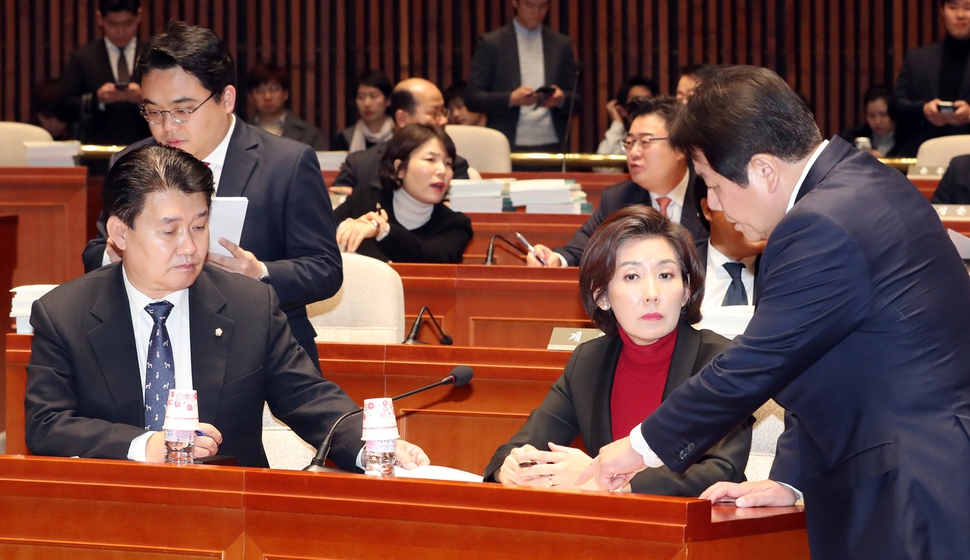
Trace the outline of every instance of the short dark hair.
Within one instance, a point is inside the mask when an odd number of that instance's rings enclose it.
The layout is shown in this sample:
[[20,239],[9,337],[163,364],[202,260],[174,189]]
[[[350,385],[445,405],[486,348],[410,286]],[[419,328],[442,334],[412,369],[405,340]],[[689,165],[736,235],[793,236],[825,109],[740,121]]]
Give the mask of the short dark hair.
[[893,94],[888,87],[884,85],[873,85],[864,92],[863,99],[863,108],[871,102],[880,99],[884,99],[888,106]]
[[681,76],[693,76],[697,81],[702,82],[710,78],[717,72],[718,68],[717,66],[705,63],[700,63],[687,66],[681,69]]
[[670,96],[663,95],[650,98],[646,98],[640,97],[630,100],[625,106],[627,114],[625,125],[628,130],[635,119],[646,115],[655,114],[659,116],[664,120],[666,128],[669,130],[683,106],[681,102]]
[[145,53],[140,57],[135,67],[143,77],[152,70],[166,70],[177,67],[197,78],[205,89],[213,93],[216,100],[220,100],[223,93],[227,86],[235,86],[237,78],[235,62],[225,42],[209,29],[175,21],[168,25],[165,32],[155,36],[149,41]]
[[[408,164],[413,152],[430,140],[437,139],[442,145],[447,155],[454,161],[456,154],[456,148],[451,138],[440,128],[434,125],[413,123],[405,126],[396,132],[388,143],[387,148],[380,162],[378,171],[382,187],[389,189],[399,189],[403,184],[398,176],[399,172],[406,171]],[[397,160],[401,160],[401,167],[396,169],[393,163]]]
[[251,92],[262,85],[274,81],[278,83],[284,91],[290,91],[290,78],[288,73],[276,64],[272,62],[261,62],[256,64],[248,71],[247,84],[247,88]]
[[162,145],[145,145],[124,155],[113,165],[105,177],[102,195],[102,205],[105,216],[115,216],[133,230],[136,217],[143,211],[148,196],[153,193],[169,190],[189,195],[199,193],[204,194],[207,207],[211,209],[211,200],[215,191],[212,172],[204,163],[182,150]]
[[381,91],[385,98],[389,98],[392,94],[393,86],[388,77],[382,72],[378,70],[372,70],[362,73],[359,77],[356,91],[361,86],[366,86],[373,87]]
[[453,100],[459,100],[464,102],[466,91],[466,82],[461,81],[453,84],[453,85],[443,92],[444,103],[446,107],[450,106]]
[[394,89],[390,97],[390,102],[386,112],[389,117],[394,118],[398,110],[403,110],[409,115],[415,112],[417,105],[417,101],[412,92],[404,88]]
[[655,80],[642,76],[636,75],[628,78],[622,83],[618,90],[615,98],[619,103],[624,105],[630,101],[628,98],[630,90],[636,86],[646,87],[650,92],[652,96],[656,96],[659,91],[659,86]]
[[140,7],[140,0],[99,0],[98,6],[98,10],[102,16],[115,12],[128,11],[134,14],[137,14]]
[[821,142],[821,136],[812,114],[804,101],[773,71],[755,66],[733,66],[723,68],[699,85],[694,95],[679,113],[668,135],[668,142],[671,147],[690,156],[698,152],[702,154],[713,170],[730,181],[742,186],[747,186],[747,166],[754,155],[764,153],[792,163],[809,155]]
[[613,336],[617,334],[618,324],[613,309],[603,310],[597,304],[598,298],[608,294],[608,288],[617,268],[616,256],[621,244],[629,240],[658,237],[669,242],[678,258],[685,287],[689,294],[688,299],[681,312],[681,316],[693,325],[703,318],[700,309],[704,294],[706,264],[701,262],[690,234],[683,226],[670,220],[653,208],[645,205],[631,205],[618,210],[607,217],[596,230],[586,246],[581,259],[579,273],[580,295],[585,309],[590,318],[606,335]]

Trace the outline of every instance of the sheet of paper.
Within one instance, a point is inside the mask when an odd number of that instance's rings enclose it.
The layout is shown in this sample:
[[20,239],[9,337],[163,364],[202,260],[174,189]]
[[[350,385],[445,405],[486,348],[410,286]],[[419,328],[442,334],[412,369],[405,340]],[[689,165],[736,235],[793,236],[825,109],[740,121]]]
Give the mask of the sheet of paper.
[[227,239],[238,245],[240,240],[249,200],[245,197],[213,197],[209,226],[210,235],[209,252],[232,258],[232,254],[218,243],[220,236]]
[[475,482],[483,482],[483,476],[457,469],[441,466],[429,465],[427,466],[420,466],[410,471],[404,469],[400,467],[394,467],[395,476],[401,478],[409,478],[452,481]]
[[952,229],[947,229],[948,233],[951,240],[957,248],[959,254],[962,259],[970,259],[970,238],[957,232]]

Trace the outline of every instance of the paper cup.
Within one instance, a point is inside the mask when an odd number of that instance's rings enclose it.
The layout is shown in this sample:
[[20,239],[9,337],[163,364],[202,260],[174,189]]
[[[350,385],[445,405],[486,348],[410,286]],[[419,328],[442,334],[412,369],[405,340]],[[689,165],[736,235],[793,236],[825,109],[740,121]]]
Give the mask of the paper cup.
[[197,430],[199,425],[198,402],[197,391],[193,390],[189,391],[172,389],[170,390],[166,408],[164,429],[169,430]]
[[392,398],[376,398],[374,399],[365,399],[363,410],[363,419],[362,440],[367,441],[396,439],[400,437],[397,427]]

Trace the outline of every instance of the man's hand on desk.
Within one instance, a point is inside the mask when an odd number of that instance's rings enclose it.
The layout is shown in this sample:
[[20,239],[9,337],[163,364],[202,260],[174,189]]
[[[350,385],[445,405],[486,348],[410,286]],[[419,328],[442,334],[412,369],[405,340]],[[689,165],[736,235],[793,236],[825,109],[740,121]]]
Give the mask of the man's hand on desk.
[[647,468],[643,456],[632,447],[629,436],[615,441],[601,448],[600,453],[579,476],[576,483],[580,485],[593,478],[598,487],[612,490],[624,487],[632,478],[635,474]]
[[709,500],[713,503],[734,498],[737,507],[791,506],[796,503],[797,497],[794,491],[790,488],[777,482],[768,480],[754,482],[750,481],[741,483],[717,482],[702,493],[698,498]]
[[[562,263],[558,255],[557,255],[549,248],[541,244],[534,244],[535,254],[529,253],[526,258],[528,266],[539,267],[547,266],[550,267],[561,267]],[[547,264],[542,264],[537,258],[537,256],[545,262]]]
[[234,243],[224,238],[219,238],[219,243],[234,256],[231,258],[209,252],[207,257],[207,261],[224,270],[231,272],[239,273],[254,279],[260,278],[264,272],[261,264],[254,254],[243,249]]
[[[223,441],[221,433],[213,425],[199,422],[199,430],[205,433],[205,436],[196,435],[194,455],[197,459],[216,455],[218,452],[218,447]],[[146,447],[146,462],[163,462],[165,454],[165,434],[163,430],[152,434],[149,438]]]
[[431,464],[430,460],[424,451],[419,447],[402,439],[398,439],[396,443],[396,455],[397,463],[406,470],[412,470],[418,466],[425,466]]

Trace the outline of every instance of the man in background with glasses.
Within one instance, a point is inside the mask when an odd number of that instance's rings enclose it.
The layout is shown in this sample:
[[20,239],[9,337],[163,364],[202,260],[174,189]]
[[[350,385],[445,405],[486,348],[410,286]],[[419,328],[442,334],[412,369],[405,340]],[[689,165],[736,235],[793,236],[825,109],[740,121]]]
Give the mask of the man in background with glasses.
[[549,266],[578,266],[589,238],[604,219],[616,210],[634,204],[650,205],[689,230],[698,246],[707,243],[709,235],[699,216],[699,207],[694,195],[694,182],[699,181],[684,155],[671,149],[666,141],[667,132],[682,105],[672,97],[661,96],[653,98],[635,98],[626,105],[628,116],[628,135],[619,143],[626,154],[631,179],[609,187],[603,191],[599,206],[587,221],[576,231],[572,240],[564,246],[553,250],[541,244],[535,245],[535,253],[527,255],[528,266],[544,266],[539,258]]
[[[226,270],[244,275],[273,285],[294,336],[319,369],[314,330],[307,317],[305,305],[334,296],[342,282],[342,264],[335,238],[335,227],[330,204],[315,152],[307,145],[269,134],[238,119],[233,114],[237,98],[235,62],[225,43],[210,30],[173,21],[165,32],[153,38],[136,66],[142,77],[142,115],[149,124],[153,136],[128,147],[122,154],[143,145],[156,143],[181,149],[207,164],[213,174],[217,196],[247,197],[249,203],[239,246],[226,239],[211,240],[224,246],[234,258],[208,253],[208,262]],[[106,240],[104,215],[98,220],[99,237],[89,242],[83,254],[86,272],[124,257],[114,244]]]

